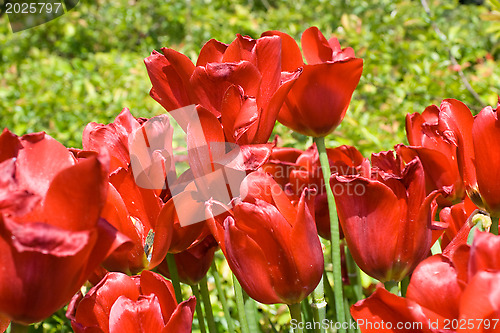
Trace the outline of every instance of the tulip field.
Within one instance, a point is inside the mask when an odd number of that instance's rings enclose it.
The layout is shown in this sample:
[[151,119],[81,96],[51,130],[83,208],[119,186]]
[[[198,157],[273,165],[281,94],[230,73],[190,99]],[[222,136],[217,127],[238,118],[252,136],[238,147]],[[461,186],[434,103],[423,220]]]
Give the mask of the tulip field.
[[241,333],[500,332],[500,69],[500,1],[480,1],[244,0],[141,1],[109,0],[83,0],[59,17],[33,28],[18,31],[8,10],[11,0],[0,0],[0,303],[0,332],[96,332]]

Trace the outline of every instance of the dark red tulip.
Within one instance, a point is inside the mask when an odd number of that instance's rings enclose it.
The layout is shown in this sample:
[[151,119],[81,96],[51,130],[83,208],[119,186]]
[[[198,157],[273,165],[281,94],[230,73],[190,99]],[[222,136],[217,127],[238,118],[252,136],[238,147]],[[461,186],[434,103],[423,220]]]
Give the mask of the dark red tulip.
[[246,177],[241,186],[241,198],[232,210],[224,215],[214,216],[221,203],[210,201],[207,205],[207,221],[226,258],[231,269],[249,296],[262,303],[268,304],[277,303],[295,304],[301,301],[314,290],[321,278],[324,264],[321,244],[317,235],[306,189],[295,208],[273,178],[262,172],[253,172]]
[[477,188],[472,188],[472,192],[479,193],[480,199],[480,205],[493,215],[497,217],[500,216],[500,177],[497,166],[500,165],[500,119],[498,116],[498,108],[495,110],[488,106],[481,111],[475,118],[472,128],[472,132],[474,151],[474,164],[477,182]]
[[363,63],[362,59],[355,58],[352,48],[342,49],[336,37],[328,41],[316,27],[312,27],[303,32],[301,43],[303,51],[308,64],[303,63],[299,48],[291,37],[281,32],[273,31],[266,32],[262,36],[269,36],[278,35],[282,40],[282,77],[287,78],[290,71],[297,70],[300,66],[301,72],[287,96],[278,116],[278,121],[290,128],[302,134],[317,137],[326,136],[339,126],[345,115],[353,93],[361,78]]
[[[212,235],[209,235],[195,242],[187,249],[181,252],[174,254],[179,280],[183,283],[191,285],[196,285],[205,277],[212,264],[215,252],[218,248],[218,244],[215,240]],[[166,259],[157,268],[158,272],[169,278],[171,278]]]
[[[91,123],[86,126],[83,136],[83,148],[95,151],[106,151],[111,155],[112,167],[110,175],[110,189],[103,215],[109,222],[133,241],[134,247],[127,253],[115,252],[104,264],[107,269],[131,273],[136,273],[148,266],[153,267],[161,262],[169,248],[172,235],[171,229],[173,221],[157,220],[165,200],[170,200],[170,194],[166,177],[175,171],[172,144],[173,129],[170,124],[167,115],[162,115],[149,119],[137,119],[132,116],[128,109],[124,109],[112,124],[103,124]],[[148,240],[154,234],[154,240],[152,244],[147,244]],[[151,253],[145,253],[144,248],[149,249]]]
[[418,155],[422,163],[426,174],[427,187],[428,193],[436,189],[441,189],[447,187],[451,187],[452,191],[447,199],[451,201],[459,201],[463,199],[465,195],[465,188],[461,171],[461,164],[459,160],[459,154],[456,142],[450,135],[449,131],[443,130],[443,124],[449,116],[444,116],[448,113],[454,115],[456,109],[457,116],[464,112],[464,105],[457,101],[453,100],[444,100],[439,108],[434,105],[427,107],[422,114],[416,113],[406,115],[406,126],[407,136],[410,146],[398,145],[397,150],[404,160],[408,162]]
[[6,130],[1,136],[1,151],[6,152],[0,165],[1,174],[0,187],[0,234],[0,312],[14,321],[27,324],[43,320],[65,305],[106,257],[120,246],[128,246],[128,240],[100,216],[106,200],[108,161],[104,155],[100,157],[93,156],[77,161],[65,147],[44,133],[29,134],[18,138]]
[[[298,201],[302,192],[306,188],[313,189],[316,191],[309,193],[315,197],[314,211],[318,234],[329,241],[330,237],[330,221],[325,187],[317,150],[314,144],[304,152],[293,148],[274,148],[270,158],[270,161],[263,166],[263,170],[271,174],[284,190],[285,192],[294,203]],[[357,173],[364,159],[360,152],[354,147],[345,145],[334,148],[327,148],[327,153],[329,161],[331,173],[343,175]],[[342,229],[341,231],[341,237],[343,237]]]
[[[214,40],[207,42],[200,52],[199,58],[195,67],[187,57],[171,49],[162,48],[163,55],[155,51],[144,60],[152,83],[151,96],[169,111],[193,104],[197,104],[215,115],[222,125],[228,142],[235,142],[239,144],[264,143],[269,139],[279,111],[286,95],[294,82],[294,76],[290,75],[285,81],[281,76],[281,45],[279,37],[262,37],[256,40],[239,35],[231,44],[227,45]],[[179,119],[182,124],[186,119]]]
[[432,244],[432,230],[438,226],[432,226],[431,209],[431,203],[439,193],[437,190],[426,196],[424,171],[420,160],[416,158],[404,166],[399,156],[394,157],[393,151],[372,155],[372,163],[373,167],[368,177],[359,175],[347,176],[334,175],[331,179],[331,183],[337,206],[337,210],[347,243],[353,257],[360,268],[369,275],[383,282],[391,280],[399,281],[412,272],[418,263],[427,257]]
[[117,333],[122,332],[174,332],[183,333],[191,332],[191,328],[196,301],[194,297],[177,305],[172,284],[160,275],[150,271],[143,271],[140,276],[130,277],[121,273],[108,273],[105,278],[84,296],[80,293],[74,296],[70,304],[66,315],[71,321],[74,331],[78,333],[83,332]]
[[[350,310],[355,320],[380,326],[382,321],[386,322],[385,328],[389,327],[388,323],[392,323],[392,329],[386,329],[385,332],[405,332],[397,329],[397,322],[408,323],[407,332],[499,332],[498,321],[500,313],[500,305],[499,298],[494,296],[500,292],[498,281],[500,277],[500,262],[494,254],[500,250],[500,237],[488,233],[476,232],[472,246],[463,245],[455,252],[451,258],[443,255],[435,255],[421,262],[413,272],[407,291],[406,298],[399,297],[385,290],[381,287],[370,297],[355,304]],[[361,326],[361,332],[377,332],[372,329],[367,329]]]

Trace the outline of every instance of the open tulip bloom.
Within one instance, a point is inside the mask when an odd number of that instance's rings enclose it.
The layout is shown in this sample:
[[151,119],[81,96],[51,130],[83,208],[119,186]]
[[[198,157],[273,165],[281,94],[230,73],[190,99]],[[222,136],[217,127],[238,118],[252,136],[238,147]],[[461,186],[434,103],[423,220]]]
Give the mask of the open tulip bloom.
[[[406,117],[407,144],[398,143],[392,151],[373,153],[369,161],[354,146],[326,147],[325,140],[343,121],[363,70],[363,60],[355,57],[353,48],[342,48],[335,37],[328,39],[314,26],[302,33],[301,49],[289,34],[269,30],[256,39],[238,34],[229,45],[211,38],[202,48],[195,64],[185,55],[169,47],[153,52],[144,60],[152,85],[150,95],[168,112],[149,119],[136,117],[125,107],[111,124],[88,123],[83,132],[81,149],[67,148],[44,132],[16,136],[6,128],[0,135],[0,333],[11,327],[11,333],[26,330],[23,326],[42,321],[68,304],[66,315],[75,332],[191,332],[193,327],[201,332],[217,333],[223,325],[228,332],[253,333],[263,321],[256,318],[256,301],[274,326],[274,319],[266,310],[267,304],[288,304],[293,332],[301,332],[304,325],[323,332],[328,321],[339,333],[350,320],[363,332],[500,332],[500,239],[497,235],[500,212],[500,121],[497,110],[488,105],[475,116],[464,103],[451,98]],[[302,147],[278,147],[279,138],[269,143],[276,121],[296,132],[313,137],[314,145],[304,151]],[[215,320],[211,299],[215,288],[225,320]],[[176,156],[179,135],[184,135],[186,155]],[[235,301],[226,301],[228,283],[233,285]],[[180,175],[175,168],[180,161],[187,166]],[[173,119],[180,125],[181,133],[174,133]],[[235,302],[238,311],[229,308]]]

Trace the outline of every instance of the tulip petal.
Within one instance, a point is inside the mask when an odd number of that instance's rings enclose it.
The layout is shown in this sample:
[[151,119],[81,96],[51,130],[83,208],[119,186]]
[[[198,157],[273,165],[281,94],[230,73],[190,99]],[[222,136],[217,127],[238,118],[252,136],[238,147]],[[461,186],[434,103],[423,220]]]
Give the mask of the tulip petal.
[[11,158],[0,163],[0,210],[8,214],[19,216],[26,214],[34,209],[41,199],[40,196],[34,194],[22,188],[18,188],[17,180],[15,179],[16,175],[16,158]]
[[188,300],[180,303],[170,318],[169,322],[166,325],[162,332],[163,333],[175,332],[178,333],[190,333],[192,328],[192,323],[197,300],[192,295]]
[[474,163],[480,195],[487,209],[494,215],[500,215],[500,176],[499,169],[495,166],[500,165],[500,145],[498,141],[500,137],[500,120],[497,113],[490,107],[486,107],[476,116],[472,128],[472,132],[475,156]]
[[0,136],[0,163],[6,160],[17,156],[19,151],[23,146],[21,143],[20,139],[6,128],[5,128]]
[[258,95],[261,79],[262,78],[257,67],[249,61],[242,61],[235,63],[210,63],[205,67],[197,67],[192,74],[190,81],[192,85],[200,104],[218,117],[220,116],[222,100],[227,88],[232,85],[237,85],[242,87],[246,95],[255,97]]
[[[84,273],[85,264],[89,259],[98,234],[94,231],[86,231],[72,232],[41,223],[30,223],[20,224],[7,220],[2,221],[0,217],[0,261],[5,272],[0,275],[0,313],[9,313],[9,317],[16,321],[29,324],[43,320],[68,302],[85,280]],[[58,291],[54,295],[54,290]]]
[[[468,327],[467,332],[499,332],[498,321],[500,317],[500,289],[498,283],[500,276],[500,272],[489,272],[481,271],[474,276],[467,286],[462,295],[460,302],[460,320],[466,322],[473,321],[475,324],[473,328]],[[484,319],[484,322],[479,323],[479,319]]]
[[[244,231],[240,231],[236,229],[233,217],[227,217],[225,223],[225,246],[220,248],[226,249],[225,255],[233,272],[242,286],[249,296],[258,301],[265,304],[281,303],[281,299],[275,293],[272,279],[269,273],[263,270],[262,267],[269,267],[268,257],[270,253],[260,246],[260,243],[246,235]],[[273,249],[272,254],[274,258],[282,258],[282,260],[287,260],[279,249]],[[267,248],[267,249],[275,243],[271,242]],[[281,269],[275,266],[274,269]]]
[[161,208],[161,200],[158,198],[153,190],[144,189],[136,185],[136,183],[131,169],[127,170],[120,168],[110,176],[110,182],[120,194],[127,208],[129,215],[135,218],[142,223],[146,232],[153,228],[155,224],[157,216]]
[[333,51],[328,41],[317,27],[310,27],[303,32],[301,39],[302,48],[306,59],[309,65],[324,63],[332,60]]
[[[424,331],[418,328],[409,310],[409,305],[406,299],[395,295],[389,292],[382,287],[378,287],[377,289],[369,298],[359,301],[351,307],[351,313],[353,317],[357,322],[359,329],[364,333],[392,332],[397,333],[401,333],[405,332],[412,333],[418,333]],[[397,329],[398,323],[409,323],[409,329]],[[385,325],[381,325],[382,322],[388,323]],[[388,325],[389,322],[393,325]]]
[[107,166],[96,157],[91,157],[63,170],[56,175],[50,185],[43,203],[43,214],[45,221],[53,225],[69,230],[79,231],[93,228],[98,220],[102,209],[104,205],[107,193]]
[[[340,176],[332,176],[331,181],[339,217],[346,240],[353,257],[360,268],[368,274],[382,281],[390,280],[396,277],[391,272],[398,255],[397,249],[404,245],[398,245],[399,233],[404,232],[400,223],[406,219],[406,204],[403,197],[398,198],[390,188],[379,182],[361,178],[347,178]],[[354,189],[363,189],[363,195],[356,195]]]
[[313,136],[325,136],[335,129],[342,121],[349,105],[353,92],[357,85],[361,76],[363,65],[363,60],[355,58],[349,60],[332,63],[326,63],[304,66],[303,71],[293,85],[285,101],[286,107],[282,108],[277,119],[286,126],[302,134]]
[[205,66],[209,63],[218,63],[222,62],[223,55],[229,45],[220,42],[214,39],[211,39],[207,42],[206,42],[200,51],[197,61],[196,66]]
[[175,311],[177,307],[177,303],[174,290],[172,284],[160,275],[151,271],[144,270],[141,274],[140,281],[141,295],[156,295],[160,304],[163,318],[165,323],[168,322],[172,315]]
[[100,327],[105,332],[109,332],[109,323],[110,310],[117,299],[122,296],[132,300],[137,300],[140,294],[135,282],[126,274],[110,272],[76,304],[73,304],[73,308],[74,322],[84,327]]
[[300,50],[295,40],[289,35],[285,33],[280,31],[275,30],[273,31],[268,31],[263,33],[262,36],[279,36],[281,39],[281,71],[288,72],[293,72],[304,65],[302,55]]
[[474,158],[474,151],[472,134],[472,130],[474,119],[470,110],[465,104],[457,100],[451,99],[446,99],[441,103],[439,117],[439,127],[450,142],[458,147],[458,165],[466,187],[474,187],[476,183],[476,176],[473,162]]
[[43,197],[49,188],[50,183],[55,176],[62,170],[76,163],[72,155],[63,145],[44,133],[34,133],[25,135],[20,139],[24,148],[19,151],[16,163],[16,177],[20,187],[37,194]]
[[191,87],[189,82],[189,78],[194,70],[194,66],[186,56],[173,50],[165,51],[168,53],[164,55],[154,50],[150,56],[144,59],[145,64],[153,86],[150,95],[168,111],[170,111],[195,103],[194,96],[191,91]]
[[128,143],[128,138],[130,134],[140,126],[139,122],[133,117],[128,108],[124,108],[112,124],[105,125],[94,123],[89,123],[84,129],[82,141],[83,149],[98,152],[104,149],[107,150],[111,158],[110,163],[110,170],[113,171],[120,167],[127,169],[130,162]]
[[474,237],[474,241],[471,247],[469,262],[469,275],[470,277],[480,271],[500,271],[500,257],[492,254],[500,253],[500,237],[494,235],[490,233],[477,231]]
[[124,296],[120,296],[111,308],[109,320],[109,333],[116,333],[159,332],[164,328],[164,323],[158,298],[154,295],[148,296],[141,296],[136,302]]
[[413,300],[422,307],[427,319],[434,321],[437,318],[447,318],[451,319],[458,318],[459,312],[458,306],[462,290],[457,278],[457,273],[450,260],[440,255],[435,255],[421,262],[414,271],[407,292],[407,298]]

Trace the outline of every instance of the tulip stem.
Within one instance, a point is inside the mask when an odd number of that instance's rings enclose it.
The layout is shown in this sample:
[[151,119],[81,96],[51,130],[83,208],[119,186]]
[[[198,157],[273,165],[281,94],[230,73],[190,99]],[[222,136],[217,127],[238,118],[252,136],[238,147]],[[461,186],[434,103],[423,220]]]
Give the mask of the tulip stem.
[[217,333],[217,331],[214,319],[212,306],[211,303],[210,296],[208,288],[208,283],[206,275],[201,281],[199,284],[201,293],[202,300],[204,305],[205,314],[206,320],[207,318],[208,328],[210,333]]
[[167,263],[170,275],[170,277],[172,284],[174,288],[176,299],[178,303],[182,303],[182,294],[179,277],[174,255],[170,253],[169,252],[166,256]]
[[362,288],[360,276],[359,272],[359,268],[355,262],[348,248],[349,247],[345,247],[346,263],[348,272],[349,280],[351,284],[353,287],[354,294],[356,298],[356,302],[364,298]]
[[247,319],[247,321],[250,332],[260,332],[259,326],[257,318],[257,311],[256,302],[251,298],[243,291],[244,300],[245,312]]
[[[330,179],[331,173],[325,145],[325,141],[324,137],[315,137],[314,141],[316,144],[322,169],[327,197],[330,221],[331,237],[331,253],[333,268],[333,286],[335,299],[336,317],[337,322],[344,323],[346,319],[343,296],[342,274],[341,270],[340,237],[336,208],[333,194],[330,183]],[[345,333],[345,329],[341,328],[338,332]]]
[[211,266],[212,274],[214,278],[217,291],[219,300],[222,306],[224,314],[227,324],[229,333],[234,333],[234,326],[227,302],[224,290],[222,287],[221,281],[217,267],[215,261],[213,261]]
[[[323,323],[324,319],[326,319],[326,306],[327,304],[325,300],[324,287],[324,278],[322,277],[318,285],[313,292],[313,302],[311,306],[313,314],[313,321],[316,322]],[[318,333],[319,332],[323,332],[323,329],[319,329]],[[307,297],[306,300],[307,302]]]
[[296,333],[303,333],[303,327],[301,313],[301,307],[300,303],[298,303],[294,304],[288,305],[290,312],[291,318],[294,322],[296,329],[293,331]]
[[11,326],[10,331],[12,333],[24,333],[29,331],[29,326],[14,322],[11,322]]
[[399,285],[397,281],[391,281],[393,280],[384,282],[385,289],[390,292],[396,295],[400,294],[399,293]]
[[493,235],[498,235],[499,233],[499,218],[497,217],[491,216],[492,224],[490,229],[490,233],[495,234]]
[[191,288],[193,292],[193,294],[196,298],[196,313],[198,320],[199,325],[200,333],[206,333],[206,331],[204,317],[200,302],[201,298],[199,290],[198,285],[191,285]]
[[243,292],[240,284],[235,275],[233,273],[233,282],[234,288],[237,307],[241,330],[242,333],[250,333],[247,320],[246,321],[245,309],[245,305],[243,296]]
[[407,288],[408,288],[410,280],[410,276],[408,274],[401,282],[401,295],[402,297],[406,297]]

